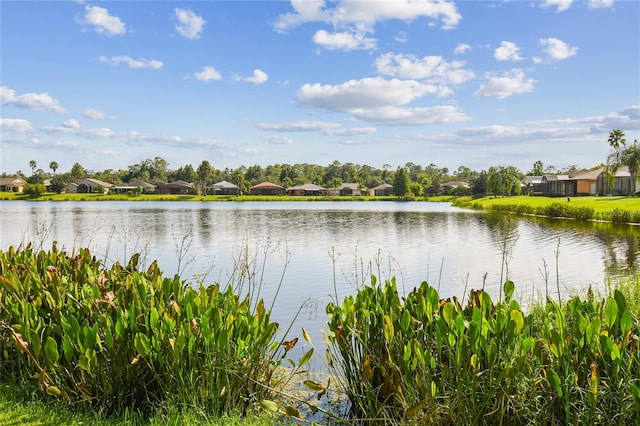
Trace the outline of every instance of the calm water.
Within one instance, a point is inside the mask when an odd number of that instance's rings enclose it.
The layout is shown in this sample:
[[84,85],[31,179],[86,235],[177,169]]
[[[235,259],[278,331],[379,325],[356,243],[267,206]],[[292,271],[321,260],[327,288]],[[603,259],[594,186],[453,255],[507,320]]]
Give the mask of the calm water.
[[29,241],[47,249],[54,240],[69,250],[75,247],[89,247],[95,255],[108,263],[125,260],[135,252],[142,252],[146,265],[157,259],[165,274],[179,273],[184,280],[227,283],[234,264],[245,248],[256,269],[256,282],[262,277],[262,293],[269,303],[281,279],[283,283],[274,308],[275,320],[287,325],[304,304],[295,328],[305,325],[316,341],[320,341],[320,329],[325,327],[324,307],[337,290],[339,297],[352,293],[373,273],[384,279],[395,275],[400,291],[408,290],[425,280],[439,288],[442,296],[464,296],[465,289],[484,287],[497,296],[500,283],[508,277],[516,282],[516,295],[526,301],[544,294],[547,288],[555,296],[557,279],[564,295],[590,285],[602,290],[606,276],[638,266],[640,231],[638,227],[553,221],[483,213],[455,208],[446,203],[350,202],[44,202],[1,201],[0,206],[0,244],[2,249]]

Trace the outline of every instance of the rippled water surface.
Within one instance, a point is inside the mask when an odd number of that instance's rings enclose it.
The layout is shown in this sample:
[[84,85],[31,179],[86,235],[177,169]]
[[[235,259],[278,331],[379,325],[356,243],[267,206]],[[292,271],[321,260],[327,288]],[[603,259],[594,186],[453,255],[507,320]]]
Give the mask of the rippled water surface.
[[516,295],[527,302],[548,290],[555,298],[558,281],[563,295],[591,286],[603,290],[606,275],[638,267],[639,227],[546,220],[484,213],[455,208],[446,203],[397,202],[41,202],[1,201],[0,206],[0,241],[2,249],[29,241],[47,249],[54,240],[68,249],[85,246],[108,263],[118,260],[122,262],[135,252],[141,252],[147,264],[156,259],[165,274],[179,273],[184,279],[226,283],[241,250],[245,249],[256,263],[257,281],[262,277],[262,293],[266,299],[272,298],[280,280],[282,284],[273,313],[278,321],[288,323],[306,300],[297,325],[305,325],[317,337],[325,322],[324,307],[337,290],[339,297],[353,292],[373,273],[383,279],[395,276],[400,291],[408,290],[425,280],[438,287],[443,298],[455,295],[461,298],[471,288],[485,287],[497,296],[500,283],[508,277],[516,283]]

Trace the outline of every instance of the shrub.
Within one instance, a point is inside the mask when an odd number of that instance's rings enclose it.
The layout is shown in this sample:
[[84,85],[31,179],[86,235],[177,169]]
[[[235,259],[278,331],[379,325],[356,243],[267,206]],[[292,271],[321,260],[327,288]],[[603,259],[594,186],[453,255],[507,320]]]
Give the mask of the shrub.
[[33,198],[37,198],[38,197],[46,192],[46,187],[41,183],[27,183],[23,189],[23,193]]
[[329,367],[345,389],[351,403],[350,414],[353,418],[387,423],[412,422],[423,424],[566,424],[634,423],[640,413],[640,349],[638,344],[639,324],[627,307],[624,294],[616,290],[613,295],[598,301],[591,293],[585,301],[576,296],[563,305],[550,299],[525,313],[511,297],[514,291],[513,282],[504,283],[504,299],[496,304],[485,291],[472,291],[465,308],[456,300],[442,300],[435,289],[424,282],[404,298],[399,297],[394,279],[378,286],[373,276],[371,285],[344,299],[341,305],[328,304],[329,325]]
[[275,338],[279,326],[270,320],[270,310],[251,293],[241,298],[230,285],[225,289],[218,285],[193,287],[176,277],[165,279],[155,261],[145,272],[137,269],[138,255],[134,255],[125,267],[118,263],[107,269],[84,248],[69,256],[54,245],[50,252],[36,252],[30,247],[0,251],[0,378],[26,383],[36,376],[45,393],[62,396],[72,404],[87,404],[107,412],[123,412],[128,409],[151,411],[169,403],[196,405],[207,413],[218,414],[234,411],[244,412],[270,393],[272,375],[278,362],[275,356],[279,346]]

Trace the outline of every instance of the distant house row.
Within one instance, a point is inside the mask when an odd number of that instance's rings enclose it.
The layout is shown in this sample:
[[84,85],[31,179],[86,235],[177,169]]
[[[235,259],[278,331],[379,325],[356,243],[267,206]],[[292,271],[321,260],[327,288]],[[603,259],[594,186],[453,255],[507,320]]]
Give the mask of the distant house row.
[[593,170],[588,170],[584,169],[570,174],[564,175],[526,176],[522,181],[522,186],[523,192],[531,195],[552,196],[560,196],[565,197],[587,195],[631,195],[632,191],[631,176],[628,167],[623,167],[618,170],[613,177],[613,185],[609,180],[609,176],[606,172],[605,168],[600,168]]

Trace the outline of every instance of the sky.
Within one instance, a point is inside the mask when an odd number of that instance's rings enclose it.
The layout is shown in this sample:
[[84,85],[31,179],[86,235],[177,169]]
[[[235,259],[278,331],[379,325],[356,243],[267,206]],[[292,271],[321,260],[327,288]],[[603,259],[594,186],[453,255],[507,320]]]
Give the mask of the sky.
[[335,162],[395,168],[410,163],[456,169],[462,165],[477,171],[500,165],[517,167],[527,173],[537,160],[561,170],[572,165],[588,169],[604,162],[610,150],[607,140],[611,129],[623,129],[628,143],[640,138],[640,1],[588,0],[498,1],[364,0],[218,1],[0,1],[0,6],[0,112],[1,128],[0,172],[30,174],[31,159],[47,173],[53,160],[64,173],[77,161],[88,170],[122,169],[158,155],[167,161],[171,170],[190,164],[195,168],[205,159],[217,169],[256,165],[311,163],[325,166]]

